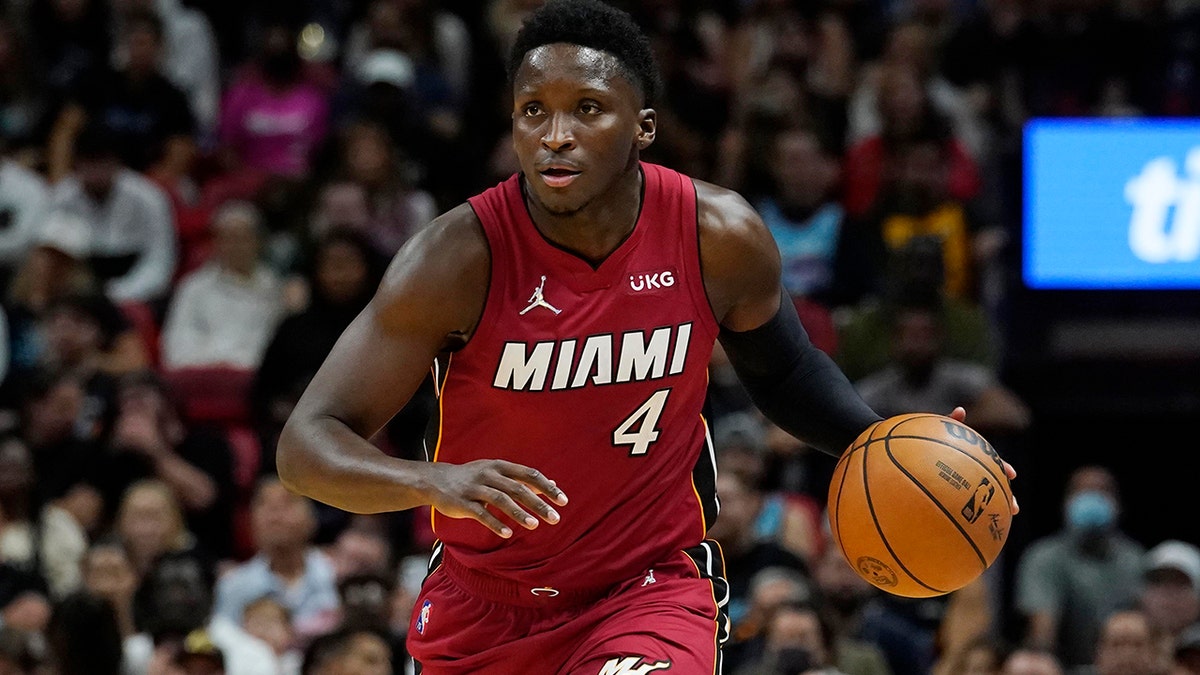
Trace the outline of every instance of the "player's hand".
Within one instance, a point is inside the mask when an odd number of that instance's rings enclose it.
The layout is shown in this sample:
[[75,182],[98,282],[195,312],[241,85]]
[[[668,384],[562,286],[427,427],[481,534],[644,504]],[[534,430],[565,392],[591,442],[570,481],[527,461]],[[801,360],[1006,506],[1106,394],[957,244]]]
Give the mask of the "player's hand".
[[[950,413],[949,417],[961,423],[965,424],[966,416],[965,408],[958,406]],[[1001,458],[1001,462],[1008,479],[1011,481],[1015,479],[1017,474],[1014,467],[1009,463]],[[1011,513],[1016,516],[1020,509],[1014,492],[1011,502]]]
[[550,524],[559,522],[560,517],[557,511],[539,495],[544,495],[560,506],[568,504],[567,496],[553,482],[536,469],[503,460],[479,460],[460,465],[443,463],[429,463],[430,504],[437,511],[451,518],[473,518],[500,536],[506,538],[513,536],[512,529],[486,507],[492,507],[526,529],[533,530],[540,524],[539,518]]

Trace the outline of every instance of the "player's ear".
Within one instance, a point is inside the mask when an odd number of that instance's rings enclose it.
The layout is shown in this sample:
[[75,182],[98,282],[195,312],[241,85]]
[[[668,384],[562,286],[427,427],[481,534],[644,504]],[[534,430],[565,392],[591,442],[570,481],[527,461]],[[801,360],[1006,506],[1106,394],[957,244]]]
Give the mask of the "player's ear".
[[656,111],[650,107],[639,111],[638,122],[639,131],[636,140],[639,150],[644,150],[652,144],[655,138],[656,130]]

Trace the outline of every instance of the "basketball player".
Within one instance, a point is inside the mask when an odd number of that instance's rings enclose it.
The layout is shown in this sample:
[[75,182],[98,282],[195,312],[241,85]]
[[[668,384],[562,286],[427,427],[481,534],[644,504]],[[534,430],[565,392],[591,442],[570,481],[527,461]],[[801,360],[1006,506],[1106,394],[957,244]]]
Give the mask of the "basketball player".
[[[514,98],[512,129],[521,172],[436,219],[397,254],[375,298],[344,334],[301,398],[282,434],[277,467],[291,488],[351,512],[381,512],[430,505],[439,542],[408,630],[408,648],[424,674],[628,674],[667,670],[688,674],[720,672],[720,645],[729,630],[721,609],[727,598],[720,549],[704,535],[716,516],[715,464],[702,411],[711,349],[718,338],[756,402],[782,428],[830,453],[838,454],[877,417],[827,356],[812,346],[781,286],[779,255],[769,231],[741,196],[638,159],[655,138],[657,78],[648,41],[628,15],[595,0],[551,0],[530,16],[515,41],[510,68]],[[432,463],[388,458],[368,441],[420,386],[432,363],[441,406]]]

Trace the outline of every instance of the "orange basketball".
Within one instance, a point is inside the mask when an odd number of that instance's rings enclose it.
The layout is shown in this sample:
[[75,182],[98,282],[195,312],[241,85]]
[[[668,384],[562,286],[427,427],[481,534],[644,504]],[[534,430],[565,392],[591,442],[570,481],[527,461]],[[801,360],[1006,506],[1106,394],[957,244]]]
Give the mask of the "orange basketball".
[[834,541],[849,564],[867,581],[889,593],[909,597],[938,596],[961,588],[980,576],[996,560],[1008,536],[1011,520],[1011,488],[997,453],[979,433],[952,418],[934,414],[902,414],[877,422],[862,433],[840,458],[830,484],[827,509]]

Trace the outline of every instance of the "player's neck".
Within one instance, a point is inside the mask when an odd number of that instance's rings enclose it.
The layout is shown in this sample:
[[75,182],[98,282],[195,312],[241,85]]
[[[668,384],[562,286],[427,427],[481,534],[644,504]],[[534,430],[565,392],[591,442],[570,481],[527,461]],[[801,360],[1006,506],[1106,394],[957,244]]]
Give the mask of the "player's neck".
[[601,261],[614,251],[629,235],[635,226],[642,207],[643,191],[643,176],[636,164],[634,170],[617,180],[605,194],[593,200],[577,211],[567,214],[556,214],[547,210],[535,199],[530,199],[527,191],[524,197],[533,222],[542,235],[557,245],[573,252],[588,260],[595,262]]

